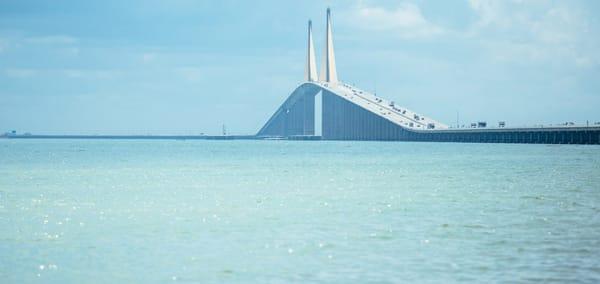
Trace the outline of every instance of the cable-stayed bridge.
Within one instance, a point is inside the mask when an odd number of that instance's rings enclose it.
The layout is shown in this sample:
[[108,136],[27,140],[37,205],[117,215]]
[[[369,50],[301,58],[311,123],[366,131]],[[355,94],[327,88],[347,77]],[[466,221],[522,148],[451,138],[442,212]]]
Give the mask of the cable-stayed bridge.
[[[322,122],[321,140],[379,140],[412,141],[466,142],[517,143],[574,144],[600,144],[600,126],[575,127],[575,126],[508,128],[503,126],[495,128],[487,128],[487,125],[476,125],[472,128],[450,128],[446,125],[429,117],[400,106],[396,103],[385,99],[338,80],[333,43],[331,13],[328,8],[327,12],[325,48],[319,77],[317,70],[312,32],[312,25],[310,20],[308,26],[308,38],[305,75],[305,82],[298,86],[257,133],[258,138],[279,138],[298,139],[315,136],[315,116],[320,114]],[[322,96],[322,114],[315,113],[315,99],[320,92]]]

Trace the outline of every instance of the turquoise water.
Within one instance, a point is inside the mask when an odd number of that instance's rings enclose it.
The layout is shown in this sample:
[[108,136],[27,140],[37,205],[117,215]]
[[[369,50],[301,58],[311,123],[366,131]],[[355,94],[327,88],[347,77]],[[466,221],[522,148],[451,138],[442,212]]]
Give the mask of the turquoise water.
[[270,141],[134,141],[102,140],[0,140],[0,278],[2,283],[119,283],[324,282],[344,283],[353,282],[548,282],[600,282],[600,146],[573,146],[425,143]]

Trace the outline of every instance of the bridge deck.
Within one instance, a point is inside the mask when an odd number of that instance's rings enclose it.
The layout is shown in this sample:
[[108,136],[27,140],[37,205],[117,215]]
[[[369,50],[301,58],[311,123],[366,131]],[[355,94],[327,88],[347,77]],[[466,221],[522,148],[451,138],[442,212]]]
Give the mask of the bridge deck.
[[350,101],[359,106],[389,120],[394,123],[408,129],[419,130],[446,129],[449,127],[440,122],[408,109],[400,106],[393,102],[380,97],[351,85],[342,83],[334,84],[315,82],[319,86],[345,99]]

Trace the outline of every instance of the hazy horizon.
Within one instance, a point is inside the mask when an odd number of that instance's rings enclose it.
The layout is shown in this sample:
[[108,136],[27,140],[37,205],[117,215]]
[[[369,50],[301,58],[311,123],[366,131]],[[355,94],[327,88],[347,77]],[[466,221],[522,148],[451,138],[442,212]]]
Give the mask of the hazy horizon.
[[454,125],[458,111],[461,125],[483,119],[492,125],[505,120],[509,126],[559,123],[569,121],[582,124],[600,121],[600,81],[600,24],[594,14],[600,9],[600,1],[490,1],[480,0],[443,2],[435,1],[319,1],[286,2],[274,1],[107,1],[96,2],[62,1],[45,2],[8,0],[0,2],[0,133],[11,130],[44,134],[221,134],[224,123],[229,134],[254,134],[303,79],[307,20],[312,19],[319,67],[323,46],[326,7],[331,7],[333,16],[333,35],[340,80],[370,91],[447,124]]

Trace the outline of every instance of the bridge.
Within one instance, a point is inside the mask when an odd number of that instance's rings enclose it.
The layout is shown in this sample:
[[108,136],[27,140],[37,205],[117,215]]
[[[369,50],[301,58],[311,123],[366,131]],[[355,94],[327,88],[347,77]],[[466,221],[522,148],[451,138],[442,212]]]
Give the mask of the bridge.
[[569,127],[483,128],[450,128],[445,124],[359,88],[342,82],[338,80],[333,43],[331,12],[327,9],[325,48],[319,77],[317,70],[312,31],[312,23],[308,22],[308,38],[305,74],[305,81],[296,88],[257,133],[258,138],[275,138],[300,139],[315,136],[315,99],[320,92],[322,100],[321,116],[322,124],[321,140],[365,140],[410,141],[461,142],[500,143],[586,144],[600,144],[600,126],[584,127]]

